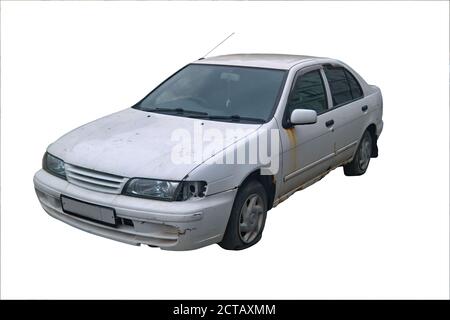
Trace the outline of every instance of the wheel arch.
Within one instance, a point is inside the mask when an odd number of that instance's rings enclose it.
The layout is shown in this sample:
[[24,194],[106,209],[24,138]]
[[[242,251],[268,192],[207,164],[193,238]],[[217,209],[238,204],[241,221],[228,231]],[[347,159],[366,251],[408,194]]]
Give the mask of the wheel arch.
[[275,195],[276,187],[275,176],[273,175],[265,175],[261,174],[261,169],[257,169],[247,175],[242,181],[239,186],[239,188],[246,184],[248,182],[252,180],[256,180],[260,182],[263,186],[266,192],[267,197],[268,201],[268,208],[266,209],[270,210],[273,206]]

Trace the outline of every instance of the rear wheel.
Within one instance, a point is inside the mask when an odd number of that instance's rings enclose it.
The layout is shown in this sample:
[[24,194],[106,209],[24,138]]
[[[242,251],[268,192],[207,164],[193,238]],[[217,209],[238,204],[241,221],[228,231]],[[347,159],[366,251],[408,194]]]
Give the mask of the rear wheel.
[[223,240],[219,244],[222,248],[230,250],[239,250],[247,248],[257,243],[261,238],[265,223],[267,212],[267,197],[264,186],[257,180],[251,180],[240,188],[236,197],[229,220]]
[[366,130],[361,140],[356,153],[353,160],[349,163],[344,166],[344,171],[345,175],[350,176],[354,176],[361,175],[365,173],[368,167],[372,153],[372,142],[373,144],[371,134]]

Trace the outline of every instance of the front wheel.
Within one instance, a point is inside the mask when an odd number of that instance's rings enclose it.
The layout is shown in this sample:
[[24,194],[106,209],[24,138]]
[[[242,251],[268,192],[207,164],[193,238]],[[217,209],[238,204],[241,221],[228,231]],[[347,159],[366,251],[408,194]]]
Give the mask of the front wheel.
[[368,167],[372,153],[372,139],[371,134],[366,130],[361,140],[356,153],[353,160],[349,163],[344,166],[344,174],[348,176],[354,176],[361,175],[365,173]]
[[239,250],[247,248],[257,243],[261,238],[265,223],[267,212],[267,197],[264,186],[257,180],[251,180],[240,188],[237,194],[223,239],[219,244],[222,248],[230,250]]

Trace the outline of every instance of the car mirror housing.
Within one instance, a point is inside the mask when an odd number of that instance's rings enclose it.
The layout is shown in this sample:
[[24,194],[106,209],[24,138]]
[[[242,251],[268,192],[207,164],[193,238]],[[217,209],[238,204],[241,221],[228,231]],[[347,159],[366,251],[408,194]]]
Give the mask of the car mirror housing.
[[317,112],[313,110],[305,109],[296,109],[294,110],[293,110],[290,116],[290,124],[293,125],[298,125],[313,124],[317,122]]

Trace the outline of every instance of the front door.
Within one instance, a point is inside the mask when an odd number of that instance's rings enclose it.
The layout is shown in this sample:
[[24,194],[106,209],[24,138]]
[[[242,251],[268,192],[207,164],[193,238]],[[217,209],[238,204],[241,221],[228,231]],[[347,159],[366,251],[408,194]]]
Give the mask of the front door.
[[[289,96],[284,115],[283,126],[280,133],[283,151],[282,161],[283,179],[284,184],[282,189],[281,194],[285,194],[295,189],[321,174],[329,169],[333,161],[334,153],[334,124],[333,120],[328,112],[329,106],[329,100],[325,89],[323,72],[320,66],[314,66],[300,70],[294,79],[292,88]],[[290,126],[288,120],[293,109],[311,109],[316,111],[318,115],[316,123],[303,125]]]

